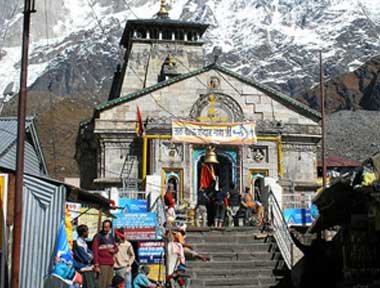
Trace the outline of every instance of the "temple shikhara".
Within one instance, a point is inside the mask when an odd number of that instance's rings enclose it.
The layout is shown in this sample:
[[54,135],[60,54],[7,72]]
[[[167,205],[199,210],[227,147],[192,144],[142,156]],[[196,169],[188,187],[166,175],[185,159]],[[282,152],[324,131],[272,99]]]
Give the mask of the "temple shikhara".
[[154,19],[128,20],[120,43],[125,49],[124,62],[118,67],[114,77],[108,101],[96,106],[92,119],[82,122],[77,144],[77,157],[81,173],[81,185],[89,189],[101,189],[109,187],[144,190],[151,184],[164,192],[169,183],[174,184],[177,204],[185,202],[196,205],[200,179],[200,171],[208,146],[213,145],[219,164],[214,167],[220,186],[227,191],[232,183],[241,191],[247,186],[252,188],[258,178],[268,176],[279,181],[285,190],[295,189],[299,192],[314,192],[317,179],[317,147],[321,137],[320,114],[316,111],[290,97],[227,69],[216,61],[207,64],[204,48],[204,37],[209,25],[170,19],[163,1],[160,10]]

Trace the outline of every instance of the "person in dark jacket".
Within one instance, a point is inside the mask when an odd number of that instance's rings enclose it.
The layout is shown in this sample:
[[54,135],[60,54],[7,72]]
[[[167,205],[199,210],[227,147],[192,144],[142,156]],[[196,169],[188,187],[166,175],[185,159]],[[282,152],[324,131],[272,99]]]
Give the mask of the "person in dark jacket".
[[240,192],[235,189],[235,185],[232,183],[230,187],[230,190],[228,194],[229,203],[229,207],[227,209],[228,221],[228,225],[231,226],[238,226],[238,222],[237,215],[240,208],[240,201],[241,203],[240,196]]
[[77,228],[78,239],[74,243],[73,247],[74,265],[75,269],[83,276],[83,288],[99,288],[95,275],[95,268],[93,264],[93,253],[89,248],[87,244],[86,239],[89,234],[88,227],[85,225],[79,225]]
[[[206,191],[203,189],[199,189],[198,194],[197,205],[195,213],[195,223],[197,227],[201,227],[199,226],[206,227],[207,225],[207,207],[206,207],[209,201],[209,198]],[[202,224],[200,223],[200,219],[202,220]]]
[[227,194],[223,191],[221,187],[220,187],[219,191],[216,191],[215,198],[215,205],[216,209],[215,224],[214,222],[215,227],[219,228],[223,227],[225,217],[226,209],[226,200]]
[[94,258],[95,268],[98,273],[99,271],[99,288],[106,288],[111,284],[113,276],[114,256],[118,251],[118,249],[114,238],[111,233],[112,229],[112,222],[109,220],[105,220],[102,227],[102,231],[96,234],[93,241],[92,249],[94,254]]

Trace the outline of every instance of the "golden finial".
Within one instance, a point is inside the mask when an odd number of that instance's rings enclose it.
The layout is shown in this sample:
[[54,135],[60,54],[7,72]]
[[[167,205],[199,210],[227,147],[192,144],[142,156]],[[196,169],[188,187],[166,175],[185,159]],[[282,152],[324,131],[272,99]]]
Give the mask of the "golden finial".
[[168,18],[168,13],[166,5],[166,0],[160,0],[160,10],[158,14],[159,17],[164,18]]

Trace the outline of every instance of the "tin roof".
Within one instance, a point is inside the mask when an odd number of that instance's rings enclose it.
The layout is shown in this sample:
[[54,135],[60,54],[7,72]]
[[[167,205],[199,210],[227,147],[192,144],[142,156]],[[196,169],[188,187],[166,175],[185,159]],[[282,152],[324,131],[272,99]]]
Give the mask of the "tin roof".
[[[0,117],[0,167],[7,168],[13,170],[17,169],[16,168],[17,134],[17,117]],[[25,172],[38,175],[41,174],[47,174],[46,164],[38,138],[37,132],[32,117],[27,117],[25,126],[26,130],[25,155]]]

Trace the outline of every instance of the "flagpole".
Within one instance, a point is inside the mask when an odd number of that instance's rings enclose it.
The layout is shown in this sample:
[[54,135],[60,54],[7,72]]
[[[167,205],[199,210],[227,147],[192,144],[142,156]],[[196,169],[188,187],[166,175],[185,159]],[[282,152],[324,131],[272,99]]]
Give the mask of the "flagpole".
[[20,90],[18,102],[18,115],[17,144],[16,169],[15,197],[14,212],[14,228],[13,237],[12,258],[11,281],[11,288],[21,288],[20,285],[21,244],[22,238],[22,221],[23,199],[23,187],[24,165],[25,124],[26,114],[27,82],[29,44],[30,24],[31,14],[36,12],[34,0],[25,0],[24,9],[22,48],[21,73],[20,82]]

